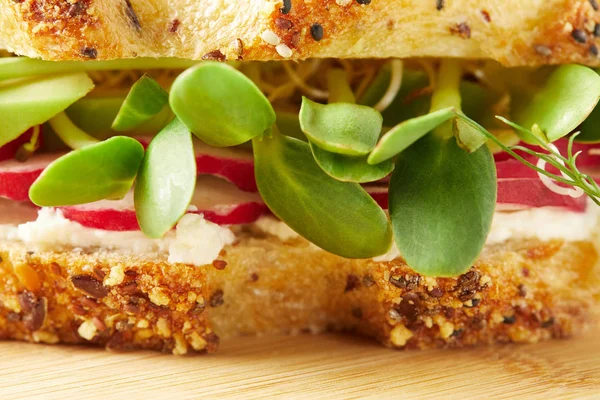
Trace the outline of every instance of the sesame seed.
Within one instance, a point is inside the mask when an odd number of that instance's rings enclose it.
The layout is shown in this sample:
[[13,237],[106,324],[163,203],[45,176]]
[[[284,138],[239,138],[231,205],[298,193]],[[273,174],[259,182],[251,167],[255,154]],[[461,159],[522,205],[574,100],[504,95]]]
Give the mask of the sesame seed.
[[534,48],[535,52],[540,55],[547,57],[551,55],[552,54],[552,50],[547,46],[543,45],[535,45]]
[[269,30],[266,30],[262,32],[261,37],[266,43],[276,46],[280,44],[280,39],[273,31]]
[[571,34],[571,35],[575,41],[576,41],[579,43],[585,43],[587,40],[587,35],[584,30],[578,29],[574,29]]
[[291,49],[285,44],[280,44],[276,46],[276,50],[279,55],[285,58],[289,58],[291,57],[293,53]]
[[311,35],[315,41],[319,41],[323,38],[323,34],[324,34],[323,28],[320,24],[316,23],[312,25],[310,29]]
[[599,10],[599,5],[597,1],[598,0],[589,0],[589,2],[594,10],[597,11]]
[[600,37],[600,24],[596,24],[594,30],[594,36],[599,37]]
[[573,26],[570,22],[566,22],[563,27],[563,29],[564,31],[569,33],[573,31]]
[[340,6],[345,6],[349,5],[352,1],[353,0],[336,0],[336,4],[338,4]]
[[371,3],[371,0],[356,0],[357,2],[358,3],[362,5],[367,5]]
[[445,4],[445,0],[436,0],[436,9],[439,11],[443,9]]
[[283,0],[283,7],[280,8],[280,12],[283,14],[287,14],[291,11],[292,5],[291,0]]

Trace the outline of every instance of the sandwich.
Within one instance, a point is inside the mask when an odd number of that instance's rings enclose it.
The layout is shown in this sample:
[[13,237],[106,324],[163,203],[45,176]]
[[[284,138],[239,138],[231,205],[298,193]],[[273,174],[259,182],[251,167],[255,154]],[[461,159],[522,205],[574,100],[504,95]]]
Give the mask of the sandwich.
[[242,1],[89,0],[0,0],[0,237],[0,339],[41,343],[93,344],[114,350],[151,349],[177,354],[216,351],[220,339],[251,335],[336,331],[355,332],[397,349],[448,348],[509,342],[530,343],[580,334],[595,323],[600,295],[598,253],[600,188],[595,178],[600,161],[600,78],[593,68],[599,65],[600,8],[595,0],[510,1],[284,0]]

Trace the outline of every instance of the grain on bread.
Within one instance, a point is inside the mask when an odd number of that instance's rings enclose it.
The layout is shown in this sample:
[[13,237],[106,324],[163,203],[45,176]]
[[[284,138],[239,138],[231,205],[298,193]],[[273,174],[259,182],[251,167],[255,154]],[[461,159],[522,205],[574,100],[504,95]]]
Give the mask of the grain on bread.
[[189,0],[174,1],[162,0],[0,0],[0,47],[23,55],[51,60],[95,59],[102,60],[139,57],[176,57],[189,59],[232,60],[270,60],[320,58],[455,57],[471,59],[494,59],[507,66],[570,63],[600,65],[598,54],[600,12],[597,1],[583,0],[465,0],[445,1],[423,0],[379,0],[375,1],[331,0],[314,1],[304,0],[211,0],[207,1]]
[[536,342],[542,339],[567,337],[579,333],[594,320],[593,306],[597,304],[600,292],[596,250],[591,242],[515,240],[487,247],[475,265],[464,275],[454,278],[426,278],[415,273],[400,259],[389,262],[344,259],[327,253],[299,238],[284,243],[275,237],[243,233],[236,244],[227,248],[212,266],[198,267],[167,263],[161,254],[135,255],[105,251],[32,251],[18,242],[1,242],[0,250],[0,338],[48,343],[93,344],[116,350],[151,349],[181,354],[216,350],[220,337],[232,340],[239,335],[332,331],[348,331],[375,338],[387,346],[399,348],[443,348],[507,342]]

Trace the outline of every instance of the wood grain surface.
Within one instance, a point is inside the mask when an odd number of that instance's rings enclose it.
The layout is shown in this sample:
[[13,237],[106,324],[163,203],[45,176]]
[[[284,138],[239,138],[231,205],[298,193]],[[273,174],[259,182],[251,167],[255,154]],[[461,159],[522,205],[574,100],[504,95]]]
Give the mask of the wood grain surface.
[[250,399],[271,397],[276,398],[421,398],[467,399],[472,398],[566,398],[600,398],[600,329],[578,339],[548,342],[536,345],[514,345],[447,351],[404,352],[385,349],[368,340],[340,335],[262,337],[225,341],[217,355],[180,357],[147,352],[129,353],[112,353],[92,348],[34,345],[11,342],[0,342],[0,399],[138,399],[237,398]]

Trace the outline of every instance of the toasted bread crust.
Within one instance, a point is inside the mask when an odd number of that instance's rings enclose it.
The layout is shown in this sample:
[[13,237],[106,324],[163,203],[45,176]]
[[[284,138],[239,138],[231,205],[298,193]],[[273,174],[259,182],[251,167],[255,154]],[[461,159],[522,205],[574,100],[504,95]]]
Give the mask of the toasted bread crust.
[[327,253],[300,239],[285,243],[276,238],[243,234],[236,245],[228,247],[213,266],[198,267],[168,264],[161,255],[135,256],[115,252],[47,251],[28,252],[23,244],[3,241],[0,246],[0,338],[49,343],[89,343],[117,350],[138,348],[159,350],[181,354],[196,351],[215,351],[220,337],[233,337],[245,334],[334,330],[350,331],[376,338],[387,346],[401,348],[457,347],[500,342],[535,342],[543,339],[566,337],[580,332],[594,317],[593,307],[599,299],[598,255],[591,242],[565,242],[513,241],[488,247],[470,270],[458,278],[426,278],[413,273],[400,258],[391,262],[344,259]]
[[[183,0],[174,2],[165,0],[0,0],[0,46],[19,54],[53,60],[130,58],[135,57],[177,57],[190,59],[245,60],[268,60],[320,58],[456,57],[474,59],[494,59],[508,66],[571,63],[600,65],[596,25],[600,20],[599,2],[587,0],[512,0],[499,2],[494,0],[457,0],[453,1],[393,0],[362,1],[348,0],[292,0],[285,5],[282,0],[241,1],[235,0],[211,1]],[[264,33],[269,31],[278,37],[283,46],[275,47],[276,40],[265,39]]]

